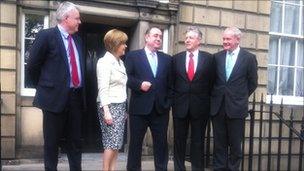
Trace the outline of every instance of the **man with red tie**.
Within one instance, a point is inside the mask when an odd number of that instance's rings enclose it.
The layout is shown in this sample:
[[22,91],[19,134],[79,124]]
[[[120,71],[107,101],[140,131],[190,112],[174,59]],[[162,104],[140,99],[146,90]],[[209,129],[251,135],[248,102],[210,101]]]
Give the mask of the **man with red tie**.
[[173,80],[173,106],[172,106],[174,130],[174,169],[177,171],[185,171],[185,161],[186,143],[189,125],[190,123],[191,131],[190,158],[192,170],[200,171],[204,169],[203,159],[204,155],[204,138],[205,130],[209,117],[210,94],[214,72],[213,60],[212,55],[199,49],[202,37],[202,34],[198,27],[191,26],[186,30],[185,45],[187,50],[173,56],[172,76]]
[[58,149],[60,138],[65,136],[66,142],[66,150],[70,166],[70,170],[76,171],[81,170],[81,118],[85,103],[84,98],[84,62],[82,57],[81,44],[80,39],[74,33],[78,32],[78,27],[81,22],[79,12],[75,4],[68,2],[63,2],[56,11],[56,18],[59,24],[55,27],[43,30],[39,32],[31,48],[28,66],[29,75],[36,89],[36,94],[32,105],[42,109],[43,115],[44,152],[44,158],[45,170],[57,170],[58,156]]

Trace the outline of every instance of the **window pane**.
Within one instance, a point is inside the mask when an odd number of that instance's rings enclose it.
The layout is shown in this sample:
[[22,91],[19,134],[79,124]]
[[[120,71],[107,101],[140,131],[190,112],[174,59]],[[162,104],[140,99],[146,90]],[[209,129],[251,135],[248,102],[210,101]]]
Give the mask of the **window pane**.
[[29,52],[30,48],[32,45],[34,41],[33,39],[25,39],[24,48],[25,48],[24,51],[25,49],[24,53],[25,51],[24,56],[24,69],[25,69],[24,73],[25,71],[24,76],[24,85],[25,87],[23,88],[34,88],[34,85],[31,83],[29,77],[28,79],[29,74],[28,73],[27,64],[29,57]]
[[27,14],[26,13],[25,18],[24,42],[24,81],[24,88],[34,88],[33,84],[30,81],[28,72],[27,68],[27,64],[29,57],[29,50],[33,43],[37,33],[44,27],[44,17],[43,15]]
[[24,61],[25,65],[28,61],[29,55],[30,46],[31,47],[34,41],[33,39],[25,39],[24,48],[25,48]]
[[291,68],[281,67],[280,70],[279,88],[279,95],[284,95],[293,96],[293,92],[294,76],[294,68]]
[[272,2],[271,8],[270,29],[271,32],[282,32],[282,27],[281,29],[282,22],[281,24],[282,20],[282,5],[279,3]]
[[304,67],[304,42],[303,40],[299,40],[298,43],[298,53],[297,64],[295,65],[300,66]]
[[25,37],[30,38],[34,38],[37,33],[42,29],[43,29],[44,23],[44,16],[31,14],[26,14],[25,17]]
[[282,38],[281,41],[281,54],[280,63],[281,65],[285,65],[294,66],[295,62],[295,40],[293,39],[286,38]]
[[267,83],[268,92],[266,93],[271,94],[276,94],[276,89],[277,91],[276,87],[277,81],[277,67],[269,66],[268,69],[268,85]]
[[24,76],[24,85],[25,87],[23,88],[34,88],[34,86],[32,82],[31,83],[31,79],[29,79],[29,75],[27,66],[25,63],[24,68],[25,69],[24,73],[25,71]]
[[271,36],[270,39],[269,54],[269,64],[278,64],[278,37]]
[[297,73],[296,88],[296,96],[299,96],[304,97],[304,69],[297,69]]
[[285,0],[286,2],[296,4],[300,4],[300,0]]
[[[300,35],[304,36],[304,18],[303,20],[304,16],[304,7],[303,5],[302,8],[301,12],[302,14],[301,13],[302,17],[302,24],[299,26],[301,27],[300,30]],[[303,4],[304,5],[304,1]]]
[[299,6],[289,5],[286,4],[285,7],[284,29],[284,33],[291,34],[299,34]]

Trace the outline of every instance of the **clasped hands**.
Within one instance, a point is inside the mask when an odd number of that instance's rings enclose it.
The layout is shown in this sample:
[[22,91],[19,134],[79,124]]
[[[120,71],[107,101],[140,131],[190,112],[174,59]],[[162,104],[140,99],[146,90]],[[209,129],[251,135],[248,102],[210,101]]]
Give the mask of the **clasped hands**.
[[143,81],[140,88],[142,91],[147,92],[150,88],[152,84],[148,81]]

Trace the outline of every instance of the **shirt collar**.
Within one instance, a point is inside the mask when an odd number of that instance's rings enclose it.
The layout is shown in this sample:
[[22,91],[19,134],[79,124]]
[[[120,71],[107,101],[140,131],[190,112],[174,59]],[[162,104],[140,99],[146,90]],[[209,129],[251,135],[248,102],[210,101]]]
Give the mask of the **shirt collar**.
[[157,52],[153,52],[146,47],[144,49],[147,55],[149,55],[153,53],[155,54],[153,55],[157,55]]
[[227,55],[230,54],[234,55],[232,56],[238,55],[239,51],[240,51],[240,47],[239,46],[231,52],[229,54],[229,51],[227,51]]
[[191,54],[189,53],[192,53],[194,57],[198,56],[198,54],[199,50],[197,48],[195,51],[191,52],[187,51],[186,53],[187,57]]
[[60,32],[63,37],[67,39],[69,35],[68,32],[66,32],[64,28],[59,24],[57,25]]

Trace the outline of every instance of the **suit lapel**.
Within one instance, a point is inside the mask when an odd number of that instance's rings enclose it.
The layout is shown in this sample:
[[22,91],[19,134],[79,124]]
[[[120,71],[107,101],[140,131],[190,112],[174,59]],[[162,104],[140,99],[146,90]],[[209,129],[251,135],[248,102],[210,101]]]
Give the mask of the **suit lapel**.
[[84,78],[84,62],[82,56],[82,48],[79,40],[77,36],[73,35],[73,39],[74,41],[78,52],[80,65],[81,73],[82,77],[80,78]]
[[118,64],[115,60],[115,63],[113,65],[115,66],[113,68],[117,71],[125,75],[126,75],[126,72],[124,68],[122,67],[123,63]]
[[198,57],[197,61],[198,59],[195,73],[193,80],[195,80],[198,76],[199,73],[201,73],[201,71],[203,68],[203,66],[205,62],[203,54],[199,51],[198,56]]
[[184,79],[188,81],[189,81],[186,68],[186,52],[181,53],[183,54],[179,54],[181,55],[176,58],[178,58],[177,61],[177,65],[179,72]]
[[157,50],[157,60],[158,60],[156,73],[156,77],[159,77],[159,74],[164,72],[161,71],[163,71],[165,62],[161,60],[163,60],[163,57],[161,57],[161,52],[160,54]]
[[243,62],[244,58],[242,57],[241,57],[243,52],[241,48],[237,57],[237,59],[231,73],[229,78],[228,81],[237,73],[240,67],[239,67]]
[[226,51],[222,51],[222,53],[220,53],[218,57],[219,57],[218,62],[219,62],[219,66],[218,71],[219,69],[220,75],[221,75],[225,78],[223,79],[226,80],[226,63],[225,65],[226,59]]
[[142,54],[140,54],[142,62],[142,63],[144,66],[144,68],[149,68],[150,69],[149,71],[150,77],[151,75],[153,79],[154,77],[154,76],[149,62],[147,58],[147,56],[144,49],[143,49],[139,52]]
[[67,73],[70,73],[69,68],[69,64],[67,56],[67,54],[64,43],[63,42],[61,34],[57,26],[55,28],[55,33],[56,41],[58,44],[58,48],[59,46],[61,56],[64,60],[66,64],[67,67],[66,68]]

